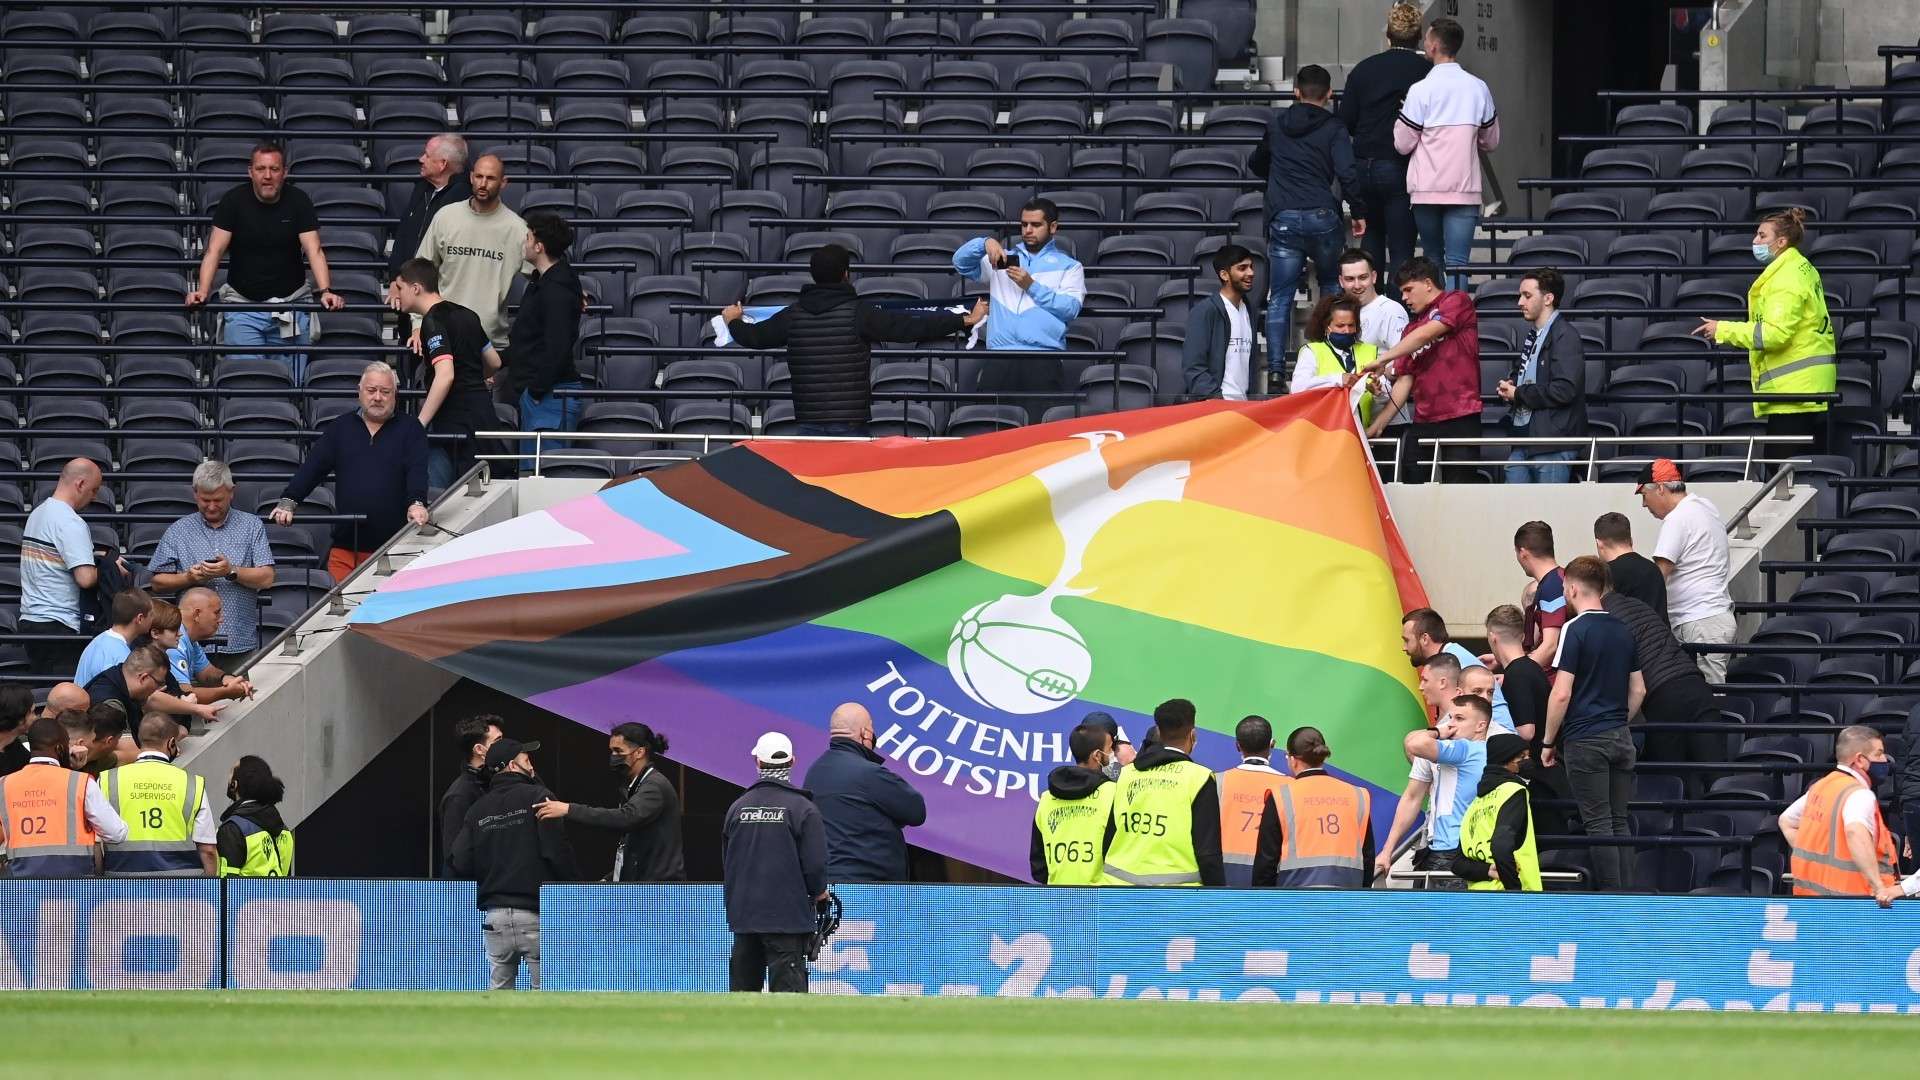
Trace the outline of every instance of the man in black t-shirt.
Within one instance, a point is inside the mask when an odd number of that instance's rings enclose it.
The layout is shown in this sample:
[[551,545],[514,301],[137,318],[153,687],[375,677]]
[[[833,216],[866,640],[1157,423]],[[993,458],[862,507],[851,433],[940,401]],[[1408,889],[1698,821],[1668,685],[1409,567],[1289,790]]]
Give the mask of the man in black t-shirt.
[[1596,553],[1607,564],[1612,591],[1637,600],[1657,612],[1662,621],[1668,620],[1666,579],[1654,562],[1634,550],[1630,520],[1623,513],[1609,512],[1596,519],[1594,530]]
[[461,440],[432,442],[429,450],[428,481],[430,489],[444,489],[473,465],[476,454],[497,452],[493,442],[474,439],[475,432],[500,425],[489,388],[502,362],[476,313],[439,295],[439,270],[431,261],[417,257],[402,264],[391,288],[403,311],[420,317],[421,351],[431,373],[427,396],[418,416],[431,435],[461,435]]
[[[319,238],[317,218],[312,202],[304,193],[288,184],[285,151],[275,143],[261,143],[252,150],[247,182],[228,191],[214,207],[211,231],[199,269],[197,287],[184,300],[189,308],[206,303],[223,256],[230,256],[226,283],[217,294],[220,303],[263,306],[222,314],[220,339],[224,345],[282,347],[310,345],[318,333],[309,311],[293,307],[310,303],[313,296],[300,261],[304,252],[318,290],[319,304],[329,310],[339,310],[345,302],[330,289],[331,275]],[[295,385],[304,383],[305,353],[280,352],[272,354],[288,362]]]
[[[1532,753],[1520,773],[1535,786],[1538,800],[1548,803],[1572,799],[1562,763],[1547,768],[1539,761],[1544,742],[1546,712],[1551,685],[1543,669],[1524,649],[1525,613],[1515,605],[1502,605],[1491,610],[1485,620],[1487,638],[1495,666],[1502,676],[1501,687],[1516,733],[1528,740]],[[1549,804],[1534,809],[1543,833],[1564,833],[1567,819],[1563,810]]]

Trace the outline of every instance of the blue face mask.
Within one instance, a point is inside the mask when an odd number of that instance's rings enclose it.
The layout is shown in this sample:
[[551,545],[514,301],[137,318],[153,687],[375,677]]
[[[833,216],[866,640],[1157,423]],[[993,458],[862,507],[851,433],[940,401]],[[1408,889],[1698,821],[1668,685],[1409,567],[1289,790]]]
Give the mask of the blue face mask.
[[1872,761],[1868,763],[1867,774],[1870,785],[1877,788],[1890,776],[1894,764],[1890,759],[1883,761]]
[[1358,335],[1354,333],[1346,333],[1334,332],[1328,334],[1328,342],[1337,348],[1346,349],[1352,348],[1358,340]]
[[1762,264],[1770,263],[1775,256],[1768,244],[1754,243],[1752,247],[1752,252],[1756,260]]

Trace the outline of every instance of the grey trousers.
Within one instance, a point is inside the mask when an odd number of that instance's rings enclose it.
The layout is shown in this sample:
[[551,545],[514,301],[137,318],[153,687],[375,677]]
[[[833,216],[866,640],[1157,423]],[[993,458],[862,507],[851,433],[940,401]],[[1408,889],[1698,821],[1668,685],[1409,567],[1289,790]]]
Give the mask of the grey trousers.
[[485,945],[491,967],[490,990],[509,990],[515,987],[521,960],[525,958],[531,989],[540,989],[540,955],[539,918],[536,912],[507,908],[493,908],[487,910],[483,925]]

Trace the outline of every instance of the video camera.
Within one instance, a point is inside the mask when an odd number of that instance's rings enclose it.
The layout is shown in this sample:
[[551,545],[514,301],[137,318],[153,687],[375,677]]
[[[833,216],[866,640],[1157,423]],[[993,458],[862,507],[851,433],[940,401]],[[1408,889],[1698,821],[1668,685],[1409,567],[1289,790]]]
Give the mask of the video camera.
[[828,891],[822,899],[816,902],[816,923],[808,947],[808,962],[816,961],[822,949],[841,924],[842,904],[835,893]]

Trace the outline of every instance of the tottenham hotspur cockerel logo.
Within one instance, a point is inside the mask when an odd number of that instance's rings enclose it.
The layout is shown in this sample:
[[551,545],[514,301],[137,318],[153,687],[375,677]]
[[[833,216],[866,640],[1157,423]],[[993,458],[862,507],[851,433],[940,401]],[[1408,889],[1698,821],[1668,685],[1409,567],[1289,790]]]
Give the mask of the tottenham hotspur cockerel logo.
[[961,616],[951,634],[947,664],[957,684],[974,702],[1002,712],[1024,715],[1044,713],[1072,701],[1083,692],[1091,676],[1092,656],[1079,631],[1053,611],[1053,601],[1060,596],[1085,596],[1097,590],[1067,587],[1081,572],[1086,551],[1100,530],[1126,509],[1153,501],[1181,501],[1191,468],[1188,461],[1161,462],[1143,470],[1116,489],[1110,485],[1108,469],[1100,449],[1105,442],[1125,439],[1118,431],[1101,431],[1076,434],[1089,444],[1084,452],[1034,472],[1050,495],[1051,515],[1065,542],[1062,562],[1051,583],[1036,595],[1008,595],[976,605]]

